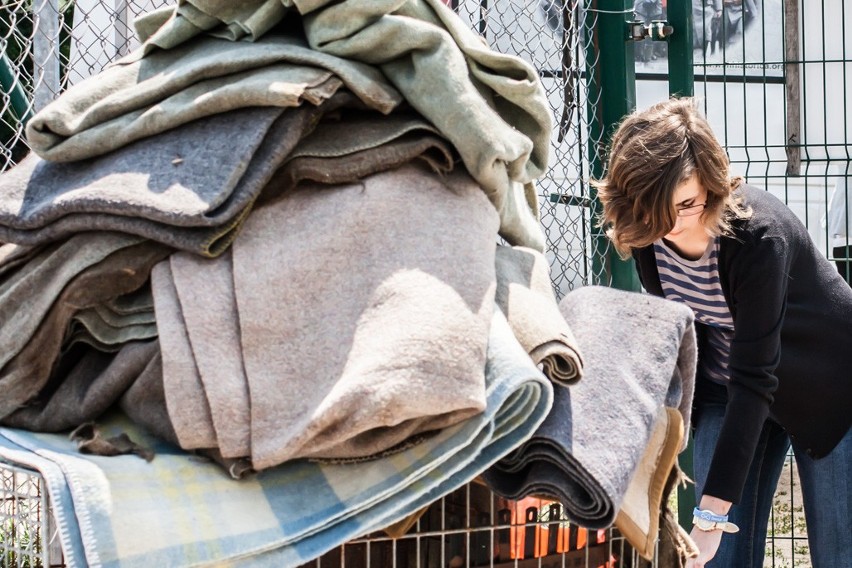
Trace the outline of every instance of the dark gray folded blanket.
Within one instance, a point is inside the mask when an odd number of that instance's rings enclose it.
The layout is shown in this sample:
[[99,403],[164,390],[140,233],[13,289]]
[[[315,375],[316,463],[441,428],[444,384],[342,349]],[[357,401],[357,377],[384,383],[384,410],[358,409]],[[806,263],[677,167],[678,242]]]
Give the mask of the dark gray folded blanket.
[[570,520],[588,528],[605,528],[613,523],[634,472],[641,460],[660,409],[664,406],[679,408],[687,421],[692,398],[696,354],[692,312],[687,306],[647,295],[600,287],[584,287],[569,293],[560,304],[560,310],[573,331],[584,358],[584,379],[572,387],[555,389],[554,405],[546,420],[530,440],[485,473],[485,480],[496,493],[512,500],[532,495],[543,496],[561,501]]
[[81,424],[97,419],[121,397],[137,380],[151,360],[159,351],[159,345],[156,340],[128,342],[115,354],[102,352],[89,348],[70,356],[71,361],[60,365],[57,370],[57,385],[52,389],[43,391],[35,402],[19,409],[0,421],[5,426],[45,432],[56,432],[77,427]]
[[[152,266],[170,254],[171,249],[156,243],[113,233],[90,233],[77,236],[51,256],[43,259],[37,257],[19,271],[20,278],[5,284],[17,284],[4,291],[0,286],[0,315],[5,315],[0,326],[0,390],[0,418],[5,416],[22,406],[33,401],[47,383],[56,362],[60,356],[66,331],[73,316],[80,311],[140,288],[147,282]],[[76,245],[78,254],[58,254]]]
[[[318,107],[308,104],[286,110],[271,107],[246,109],[215,115],[140,141],[98,158],[70,163],[52,163],[32,154],[16,167],[0,176],[0,240],[30,245],[58,240],[78,232],[96,230],[117,231],[141,236],[196,254],[214,257],[227,248],[260,192],[302,137],[308,133],[320,115],[331,106]],[[350,98],[342,94],[327,105],[335,105]]]

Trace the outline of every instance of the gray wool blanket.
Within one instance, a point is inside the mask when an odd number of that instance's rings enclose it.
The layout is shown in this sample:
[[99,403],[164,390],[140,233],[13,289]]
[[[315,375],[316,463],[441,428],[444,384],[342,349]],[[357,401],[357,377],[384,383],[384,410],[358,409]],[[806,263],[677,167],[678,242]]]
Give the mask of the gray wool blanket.
[[120,234],[81,234],[65,242],[49,247],[43,247],[25,262],[6,272],[0,285],[0,362],[0,370],[26,346],[68,283],[88,268],[99,263],[114,252],[140,243],[144,239]]
[[345,108],[337,112],[326,114],[316,128],[300,142],[274,177],[272,185],[276,186],[276,192],[281,193],[304,179],[327,184],[348,183],[378,172],[396,168],[415,159],[424,160],[438,173],[446,173],[453,169],[456,157],[449,143],[438,134],[436,129],[415,113],[395,112],[387,116]]
[[[72,161],[99,156],[133,142],[208,116],[250,107],[294,107],[306,103],[319,105],[344,85],[369,107],[387,114],[401,101],[400,95],[374,67],[313,50],[297,37],[274,32],[253,43],[229,41],[203,36],[169,51],[158,51],[142,59],[122,60],[93,76],[73,86],[35,115],[27,124],[27,139],[34,151],[46,160]],[[245,127],[244,121],[232,119]]]
[[[95,159],[69,163],[53,163],[31,154],[21,164],[0,175],[0,240],[31,245],[58,240],[83,231],[116,231],[142,236],[176,248],[207,256],[219,255],[229,245],[254,202],[274,173],[302,137],[307,134],[326,107],[304,106],[284,110],[270,107],[245,109],[212,116],[137,142]],[[342,95],[327,104],[332,106],[349,99]]]
[[496,274],[497,280],[496,303],[507,318],[513,332],[532,359],[556,385],[571,385],[582,377],[583,362],[575,337],[559,310],[551,283],[549,265],[544,255],[534,250],[522,247],[498,246],[496,252]]
[[494,466],[484,476],[488,484],[496,493],[510,499],[518,499],[529,495],[544,496],[563,502],[568,520],[590,528],[603,528],[613,525],[629,485],[651,439],[659,412],[664,407],[679,408],[684,423],[688,423],[694,383],[696,353],[692,311],[684,305],[643,294],[592,286],[577,289],[565,296],[558,307],[573,331],[584,357],[584,379],[572,387],[556,389],[553,408],[543,424],[528,442]]
[[[501,220],[500,233],[511,243],[544,251],[545,240],[538,222],[537,195],[532,181],[546,170],[552,121],[550,107],[536,70],[520,58],[495,52],[440,0],[346,0],[338,3],[328,0],[271,2],[255,0],[236,3],[213,0],[182,1],[171,12],[161,11],[140,22],[139,31],[146,43],[121,63],[132,66],[151,57],[169,57],[171,53],[210,39],[203,32],[236,41],[242,57],[257,61],[251,47],[280,32],[279,23],[302,26],[312,51],[352,63],[366,63],[379,71],[417,111],[427,118],[460,153],[463,163],[497,209]],[[71,99],[66,95],[59,106],[48,107],[32,119],[27,136],[34,144],[40,131],[53,132],[60,128],[46,123],[49,116],[59,125],[74,124],[86,113],[67,104]],[[86,96],[92,102],[100,99]]]
[[[150,241],[128,242],[129,238],[107,233],[82,235],[69,241],[69,246],[76,246],[79,254],[61,255],[65,262],[63,266],[55,266],[57,254],[34,267],[26,266],[20,271],[24,277],[16,294],[6,294],[0,306],[9,316],[0,329],[0,350],[3,354],[3,364],[0,368],[0,389],[4,393],[0,403],[0,418],[34,400],[48,381],[55,364],[62,352],[66,331],[73,316],[80,311],[139,288],[147,282],[152,266],[170,254],[172,249]],[[58,282],[57,275],[69,272],[71,277]],[[98,259],[90,264],[92,256],[86,256],[86,252]],[[52,267],[54,272],[46,273]]]
[[[494,297],[494,242],[498,221],[493,208],[470,177],[459,171],[442,178],[427,168],[409,165],[344,185],[301,184],[278,200],[255,210],[234,244],[231,255],[208,261],[178,254],[156,268],[151,278],[161,336],[165,395],[172,424],[183,448],[221,446],[221,432],[245,432],[245,417],[216,410],[215,371],[244,368],[247,398],[230,400],[236,407],[248,407],[252,464],[259,470],[300,457],[347,459],[378,455],[419,434],[444,428],[484,410],[483,370]],[[219,264],[220,278],[205,277],[198,264]],[[228,320],[239,324],[230,337],[219,326]]]
[[35,401],[0,419],[0,423],[6,426],[42,432],[57,432],[75,428],[83,423],[97,419],[122,397],[125,392],[137,381],[159,348],[157,341],[134,341],[126,343],[117,353],[104,353],[91,348],[69,357],[67,361],[60,361],[54,372],[59,384],[49,391],[44,389]]
[[[64,345],[69,346],[78,342],[85,343],[102,351],[116,351],[125,343],[129,341],[157,338],[157,328],[155,322],[144,323],[134,321],[135,317],[121,317],[122,321],[111,320],[104,318],[105,313],[99,305],[81,311],[74,315],[65,340]],[[153,320],[153,310],[150,315]]]

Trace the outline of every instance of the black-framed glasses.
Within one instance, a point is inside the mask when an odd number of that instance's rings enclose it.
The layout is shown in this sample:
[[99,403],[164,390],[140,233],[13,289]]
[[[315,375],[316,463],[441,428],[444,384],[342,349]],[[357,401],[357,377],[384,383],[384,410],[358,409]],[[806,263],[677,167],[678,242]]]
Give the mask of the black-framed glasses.
[[706,201],[705,203],[685,207],[677,208],[677,216],[681,217],[685,217],[697,215],[703,212],[707,205]]

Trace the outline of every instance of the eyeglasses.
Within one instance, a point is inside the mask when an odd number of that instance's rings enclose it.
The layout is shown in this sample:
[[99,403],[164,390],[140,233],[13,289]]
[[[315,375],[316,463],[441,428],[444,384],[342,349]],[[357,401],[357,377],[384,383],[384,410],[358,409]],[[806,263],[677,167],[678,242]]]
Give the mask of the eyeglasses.
[[707,205],[706,201],[706,203],[689,206],[687,207],[677,208],[677,217],[685,217],[697,215],[703,212]]

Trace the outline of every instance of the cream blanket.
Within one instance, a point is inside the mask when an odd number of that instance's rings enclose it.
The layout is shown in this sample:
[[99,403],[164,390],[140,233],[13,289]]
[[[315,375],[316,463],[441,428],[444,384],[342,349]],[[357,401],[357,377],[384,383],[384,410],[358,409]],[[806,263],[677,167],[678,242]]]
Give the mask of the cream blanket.
[[230,254],[210,261],[178,253],[155,269],[152,277],[157,319],[161,334],[165,398],[179,442],[184,448],[219,447],[227,458],[243,455],[248,443],[253,466],[259,470],[299,457],[356,459],[392,451],[409,438],[450,426],[483,410],[485,350],[494,303],[494,244],[498,218],[477,185],[461,171],[443,178],[425,168],[412,165],[374,175],[356,183],[333,186],[306,183],[253,213]]

